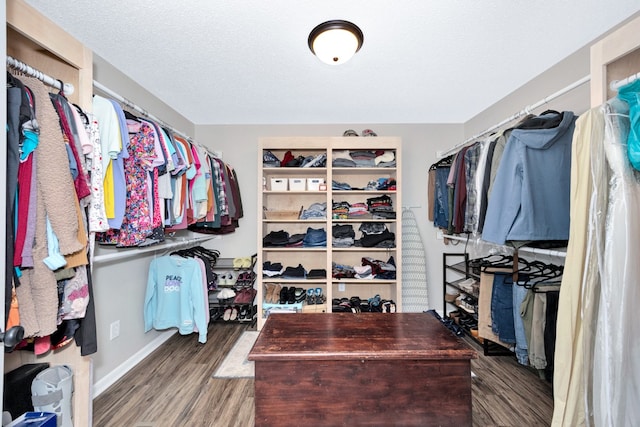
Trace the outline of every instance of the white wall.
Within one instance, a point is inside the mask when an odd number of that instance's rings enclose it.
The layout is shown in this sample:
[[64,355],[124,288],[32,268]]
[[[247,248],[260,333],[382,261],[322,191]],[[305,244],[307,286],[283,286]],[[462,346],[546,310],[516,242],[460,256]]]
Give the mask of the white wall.
[[[465,139],[473,136],[496,124],[529,106],[548,97],[548,96],[589,75],[589,47],[584,47],[560,62],[553,67],[505,97],[486,110],[480,113],[465,123]],[[567,110],[580,114],[589,108],[590,85],[588,82],[578,88],[540,107],[531,113],[538,114],[548,109],[560,111]]]

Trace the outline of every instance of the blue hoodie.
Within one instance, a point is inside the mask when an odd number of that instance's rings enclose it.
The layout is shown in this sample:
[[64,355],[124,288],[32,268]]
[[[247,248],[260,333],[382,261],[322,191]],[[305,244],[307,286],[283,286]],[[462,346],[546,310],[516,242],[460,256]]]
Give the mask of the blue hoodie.
[[[505,148],[497,173],[487,209],[482,239],[486,241],[501,244],[511,241],[568,240],[569,236],[570,181],[571,163],[571,147],[576,117],[571,111],[565,111],[559,126],[547,129],[513,129]],[[538,118],[551,120],[557,118],[557,114],[546,114]]]

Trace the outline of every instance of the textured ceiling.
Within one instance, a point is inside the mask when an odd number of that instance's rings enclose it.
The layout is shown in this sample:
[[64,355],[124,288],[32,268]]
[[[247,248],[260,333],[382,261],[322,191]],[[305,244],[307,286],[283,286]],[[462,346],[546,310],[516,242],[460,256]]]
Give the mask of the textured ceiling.
[[[230,1],[196,0],[151,1],[25,0],[96,53],[195,124],[412,123],[462,123],[640,10],[639,0],[492,0],[488,1],[468,0],[322,0],[244,0]],[[364,45],[354,58],[342,66],[322,64],[307,48],[308,33],[319,23],[332,19],[347,19],[357,24],[364,32]]]

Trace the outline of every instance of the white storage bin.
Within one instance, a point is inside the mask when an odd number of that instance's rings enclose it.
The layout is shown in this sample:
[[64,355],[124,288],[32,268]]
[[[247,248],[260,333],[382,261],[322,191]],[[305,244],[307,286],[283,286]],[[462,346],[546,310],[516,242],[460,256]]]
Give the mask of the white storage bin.
[[287,191],[288,187],[288,180],[285,178],[272,178],[270,179],[271,183],[271,191]]
[[289,191],[305,191],[306,185],[305,179],[303,178],[289,178]]
[[325,182],[324,178],[308,178],[307,181],[307,190],[312,191],[319,191],[319,188],[320,184],[324,184]]

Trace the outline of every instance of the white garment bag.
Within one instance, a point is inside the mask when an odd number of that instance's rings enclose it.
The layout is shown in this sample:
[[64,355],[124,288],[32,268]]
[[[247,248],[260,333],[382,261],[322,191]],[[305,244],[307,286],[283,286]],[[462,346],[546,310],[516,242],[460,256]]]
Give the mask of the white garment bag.
[[[616,98],[603,105],[605,120],[604,150],[610,175],[609,186],[609,197],[605,221],[604,246],[599,245],[598,267],[601,279],[601,290],[596,325],[596,333],[593,360],[593,421],[596,426],[636,426],[640,419],[640,322],[638,318],[640,299],[640,174],[632,168],[627,155],[627,137],[629,130],[628,105]],[[590,215],[600,215],[604,212],[596,211]]]

